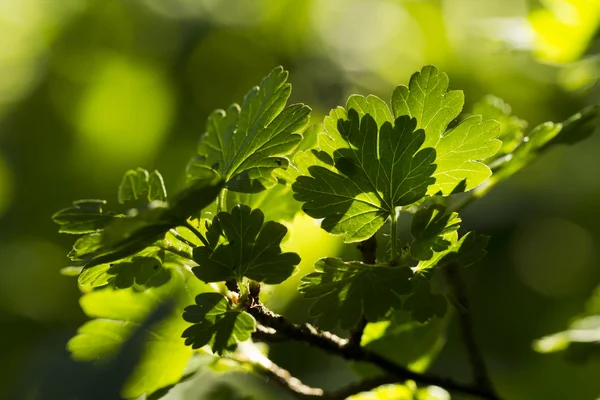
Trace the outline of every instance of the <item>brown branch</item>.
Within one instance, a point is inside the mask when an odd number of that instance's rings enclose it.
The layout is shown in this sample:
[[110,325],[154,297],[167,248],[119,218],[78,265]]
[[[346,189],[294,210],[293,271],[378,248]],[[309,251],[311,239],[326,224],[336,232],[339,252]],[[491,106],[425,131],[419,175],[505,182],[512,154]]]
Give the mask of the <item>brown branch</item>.
[[471,317],[469,301],[466,290],[466,286],[461,276],[459,265],[452,263],[442,269],[451,288],[456,301],[458,302],[458,307],[454,307],[458,310],[458,319],[462,340],[466,348],[473,376],[477,385],[485,389],[491,393],[496,393],[488,373],[483,354],[477,342],[474,331],[473,322]]
[[292,376],[289,371],[286,370],[271,362],[268,366],[261,364],[254,364],[254,368],[267,377],[273,380],[295,397],[299,398],[314,397],[324,397],[324,390],[319,388],[313,388],[304,384],[298,379]]
[[[263,326],[254,334],[254,339],[269,342],[278,342],[284,339],[300,341],[349,360],[368,362],[377,366],[389,374],[388,378],[384,378],[386,383],[395,382],[403,382],[407,380],[412,380],[420,384],[440,386],[450,392],[466,394],[489,400],[497,400],[501,399],[494,393],[486,388],[478,386],[460,383],[450,379],[434,375],[417,373],[410,370],[389,360],[370,350],[365,348],[348,345],[348,341],[328,332],[320,330],[309,324],[295,324],[269,310],[261,304],[249,308],[248,312]],[[354,390],[362,390],[359,386]]]

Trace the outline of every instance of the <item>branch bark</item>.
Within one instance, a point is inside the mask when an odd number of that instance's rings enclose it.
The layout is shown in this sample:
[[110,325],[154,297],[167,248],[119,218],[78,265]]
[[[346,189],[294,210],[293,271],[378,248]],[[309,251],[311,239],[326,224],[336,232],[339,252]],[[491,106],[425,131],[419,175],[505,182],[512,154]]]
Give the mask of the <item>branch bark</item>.
[[[487,388],[476,385],[463,384],[450,379],[429,374],[416,373],[381,356],[365,348],[348,345],[349,341],[328,332],[320,330],[309,324],[295,324],[267,309],[260,302],[247,310],[263,327],[259,328],[253,335],[254,339],[267,342],[279,342],[285,340],[294,340],[303,342],[348,360],[368,362],[377,366],[389,374],[385,377],[378,378],[386,383],[401,382],[412,380],[420,384],[439,386],[451,392],[465,394],[489,400],[501,400],[498,396]],[[373,382],[370,387],[365,380],[365,385],[372,389],[378,381]],[[363,391],[362,386],[355,386],[355,390]]]

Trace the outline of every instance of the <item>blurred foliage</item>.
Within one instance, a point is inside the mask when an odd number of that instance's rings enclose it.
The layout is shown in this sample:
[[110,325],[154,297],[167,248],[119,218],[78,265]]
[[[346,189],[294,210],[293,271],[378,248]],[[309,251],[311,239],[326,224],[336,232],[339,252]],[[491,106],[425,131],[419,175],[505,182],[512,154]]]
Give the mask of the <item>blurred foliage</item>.
[[[58,274],[68,263],[69,238],[57,235],[50,217],[55,210],[68,207],[73,198],[101,198],[116,187],[124,171],[138,167],[161,170],[170,193],[184,185],[184,164],[197,153],[197,140],[211,111],[241,100],[247,89],[280,63],[289,69],[294,91],[289,101],[311,104],[314,124],[352,93],[373,93],[386,97],[390,86],[407,82],[410,73],[431,62],[450,74],[452,87],[465,89],[468,109],[478,99],[492,93],[511,104],[513,113],[535,125],[545,120],[562,121],[586,105],[599,103],[600,45],[597,37],[600,9],[598,1],[572,0],[535,1],[423,0],[308,0],[304,1],[132,0],[127,2],[96,0],[3,0],[0,7],[0,261],[0,398],[17,398],[9,394],[60,364],[67,340],[85,320],[77,302],[79,293],[71,278]],[[498,184],[483,200],[473,203],[462,216],[463,228],[491,235],[489,253],[481,268],[468,270],[467,278],[475,322],[497,389],[509,399],[595,399],[600,393],[598,363],[573,364],[559,354],[541,355],[532,351],[531,341],[554,332],[564,331],[600,280],[598,245],[600,238],[600,184],[597,159],[600,155],[600,136],[595,136],[571,148],[552,148],[544,157],[512,179]],[[271,357],[308,384],[333,389],[355,378],[348,368],[314,350],[292,344],[272,346]],[[293,222],[290,237],[283,248],[303,255],[300,271],[306,273],[316,258],[338,252],[343,259],[356,259],[356,250],[318,229],[311,220],[300,214]],[[279,398],[243,372],[235,377],[209,373],[185,384],[210,398],[247,386],[255,397]],[[456,330],[451,327],[446,344],[432,370],[459,378],[467,378],[468,368]],[[308,319],[307,302],[289,297],[298,283],[298,274],[269,293],[272,306],[299,321]],[[499,118],[511,118],[505,107],[495,101]],[[429,388],[425,398],[447,398]],[[381,390],[409,391],[396,387]]]

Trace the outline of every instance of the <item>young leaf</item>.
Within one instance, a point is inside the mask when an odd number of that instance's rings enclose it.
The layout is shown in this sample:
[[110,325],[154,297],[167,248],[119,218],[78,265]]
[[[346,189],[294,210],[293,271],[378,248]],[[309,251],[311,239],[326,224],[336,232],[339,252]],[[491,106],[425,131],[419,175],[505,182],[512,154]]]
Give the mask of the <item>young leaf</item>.
[[150,202],[156,200],[163,201],[167,201],[167,194],[163,179],[160,173],[155,170],[150,174],[146,169],[138,168],[135,170],[130,170],[125,173],[118,191],[118,200],[120,204],[140,199],[146,200]]
[[248,340],[255,329],[255,320],[251,315],[243,311],[232,308],[227,299],[219,293],[201,293],[195,299],[196,304],[186,307],[183,316],[184,320],[194,324],[182,332],[186,345],[191,345],[194,350],[210,343],[212,350],[221,355],[228,349],[232,348],[237,342]]
[[273,221],[264,222],[264,214],[259,209],[251,210],[247,205],[236,205],[231,213],[223,212],[219,213],[207,227],[207,238],[212,246],[195,247],[193,254],[194,260],[200,265],[192,269],[198,278],[206,282],[212,282],[225,281],[233,279],[240,280],[244,277],[269,284],[281,283],[293,273],[296,265],[300,264],[300,257],[295,253],[282,253],[280,244],[287,232],[287,228],[283,225]]
[[432,293],[430,283],[428,279],[420,275],[416,275],[410,280],[413,287],[411,295],[406,300],[404,304],[404,309],[410,311],[413,319],[421,323],[425,323],[434,316],[443,317],[447,310],[447,302],[444,296]]
[[84,269],[97,265],[106,264],[132,256],[159,240],[163,239],[169,230],[185,222],[186,219],[214,201],[223,186],[223,182],[215,172],[207,173],[204,179],[197,180],[193,185],[185,189],[174,197],[170,204],[157,201],[150,203],[144,208],[131,210],[126,218],[119,218],[106,226],[100,237],[100,247],[80,258],[86,263]]
[[597,120],[600,108],[596,106],[591,106],[572,116],[562,123],[547,122],[539,125],[532,130],[512,153],[489,164],[494,170],[494,176],[487,190],[497,183],[508,178],[528,165],[546,151],[558,144],[573,144],[590,136],[596,128]]
[[103,207],[107,202],[104,200],[97,200],[80,200],[73,202],[73,206],[68,208],[63,209],[55,213],[52,217],[53,221],[60,226],[59,233],[78,234],[83,234],[101,231],[106,225],[117,218],[117,214],[110,212],[104,212]]
[[109,360],[132,333],[158,305],[168,300],[174,300],[177,306],[165,320],[149,329],[149,336],[144,342],[144,353],[134,372],[129,378],[122,394],[125,398],[136,398],[142,395],[151,393],[155,390],[178,381],[192,353],[191,349],[185,345],[180,336],[182,331],[189,325],[180,317],[184,307],[192,303],[195,295],[208,289],[183,268],[168,269],[169,277],[167,283],[138,292],[131,289],[116,290],[109,287],[86,294],[80,300],[83,311],[89,316],[95,319],[86,323],[78,329],[78,334],[69,341],[68,348],[75,359],[80,361]]
[[435,184],[429,187],[428,194],[440,192],[445,195],[450,194],[460,181],[466,180],[466,190],[471,190],[482,183],[491,176],[491,169],[480,161],[490,158],[501,148],[501,142],[497,138],[500,133],[500,124],[493,120],[482,122],[481,116],[473,116],[464,120],[451,130],[447,131],[448,124],[460,114],[464,103],[464,94],[460,91],[446,92],[449,82],[447,75],[432,66],[425,66],[421,71],[412,75],[408,87],[401,85],[396,88],[392,96],[392,106],[395,116],[406,115],[417,119],[417,127],[425,130],[426,138],[422,148],[433,147],[436,151],[435,163],[437,167],[434,174]]
[[417,260],[430,260],[433,256],[434,252],[441,252],[445,250],[452,244],[450,238],[446,238],[449,234],[458,230],[461,220],[456,213],[447,213],[446,209],[443,205],[435,204],[425,208],[421,209],[414,215],[411,226],[411,233],[414,239],[411,245],[411,256]]
[[304,176],[299,176],[292,186],[297,201],[305,202],[303,210],[313,218],[324,218],[320,227],[334,234],[344,234],[344,242],[353,242],[365,240],[377,232],[397,207],[413,203],[424,196],[429,185],[435,183],[431,176],[436,167],[432,164],[436,153],[431,149],[419,150],[425,139],[424,131],[416,129],[417,121],[406,116],[401,116],[391,123],[387,105],[375,96],[364,97],[351,96],[347,104],[348,111],[340,107],[332,111],[325,123],[326,131],[320,138],[321,152],[300,153],[294,161]]
[[439,268],[451,263],[455,263],[462,267],[468,267],[474,264],[483,258],[487,253],[486,249],[489,238],[488,236],[476,234],[473,232],[469,232],[458,239],[458,233],[455,231],[450,233],[444,238],[452,244],[447,249],[440,252],[435,252],[429,260],[420,261],[416,268],[415,272],[421,272],[431,268]]
[[549,353],[561,351],[567,351],[567,356],[574,361],[585,361],[592,356],[598,356],[600,353],[600,315],[592,315],[576,319],[572,322],[567,330],[543,337],[537,340],[533,343],[534,350],[540,353]]
[[274,185],[277,181],[272,175],[273,170],[280,168],[287,168],[289,161],[285,156],[295,149],[302,137],[299,133],[308,124],[310,108],[300,103],[284,107],[291,93],[291,86],[287,81],[288,73],[278,66],[261,82],[260,86],[252,89],[245,97],[241,107],[234,103],[227,111],[216,110],[208,118],[205,134],[201,137],[198,149],[198,156],[188,164],[188,176],[194,179],[204,168],[214,168],[223,176],[229,189],[237,192],[256,193]]
[[335,326],[338,320],[342,328],[348,329],[356,325],[363,313],[369,322],[374,322],[380,320],[389,315],[392,310],[397,309],[401,306],[401,296],[411,291],[409,280],[412,275],[410,268],[369,265],[359,262],[344,262],[338,258],[322,258],[315,263],[315,272],[304,276],[298,289],[307,299],[315,299],[310,309],[310,315],[316,317],[320,326],[326,328]]

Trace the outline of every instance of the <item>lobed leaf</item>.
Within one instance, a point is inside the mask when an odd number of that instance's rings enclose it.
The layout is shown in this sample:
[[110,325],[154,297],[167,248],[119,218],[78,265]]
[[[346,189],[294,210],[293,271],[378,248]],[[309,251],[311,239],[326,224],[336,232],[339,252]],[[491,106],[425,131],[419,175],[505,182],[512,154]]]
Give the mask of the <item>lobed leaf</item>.
[[146,169],[138,168],[135,170],[129,170],[124,175],[118,190],[118,199],[119,203],[123,204],[130,201],[139,200],[147,200],[149,203],[155,200],[162,201],[167,201],[167,194],[163,179],[160,173],[155,170],[150,174]]
[[451,244],[447,249],[440,252],[435,252],[430,259],[419,262],[416,268],[416,272],[421,272],[433,268],[440,268],[451,263],[454,263],[462,267],[468,267],[474,264],[483,258],[487,253],[486,249],[489,237],[485,235],[480,235],[473,232],[468,232],[459,239],[457,232],[451,232],[446,238]]
[[417,121],[402,115],[391,123],[387,105],[375,96],[366,97],[352,96],[347,103],[348,113],[342,107],[332,111],[325,124],[326,131],[320,138],[321,152],[301,153],[295,158],[295,162],[302,174],[292,186],[295,199],[305,203],[302,209],[313,218],[324,218],[320,227],[333,234],[343,234],[345,243],[365,240],[377,232],[397,207],[413,203],[424,196],[428,186],[435,181],[430,177],[436,167],[432,164],[436,154],[431,148],[418,151],[425,139],[423,130],[416,130]]
[[209,344],[213,351],[221,355],[227,350],[233,348],[237,342],[241,342],[249,339],[254,331],[256,322],[251,315],[241,310],[232,307],[225,296],[218,293],[201,293],[195,299],[196,304],[186,307],[183,316],[184,320],[194,324],[182,332],[186,345],[191,345],[194,350]]
[[259,192],[274,185],[277,179],[271,174],[275,169],[288,167],[289,161],[285,156],[291,153],[298,145],[303,137],[299,134],[309,122],[310,107],[300,104],[285,106],[291,92],[291,86],[287,81],[288,73],[278,66],[261,82],[260,86],[253,88],[245,97],[241,107],[234,103],[227,111],[217,109],[209,116],[206,127],[206,132],[202,135],[198,148],[198,156],[188,164],[188,176],[193,179],[206,168],[216,169],[226,181],[227,188],[236,192],[253,193]]
[[314,301],[309,311],[311,316],[316,317],[320,326],[324,328],[334,327],[338,321],[342,328],[348,329],[356,325],[363,314],[369,322],[375,322],[389,316],[392,310],[400,308],[402,303],[401,296],[407,294],[410,290],[409,278],[413,275],[409,267],[396,267],[369,265],[359,262],[345,262],[338,258],[329,258],[319,259],[315,265],[315,271],[303,277],[298,289],[305,297]]
[[158,201],[153,201],[143,208],[130,210],[127,217],[117,219],[105,227],[96,243],[93,251],[82,255],[80,250],[77,254],[85,264],[84,269],[103,264],[108,264],[132,256],[158,241],[164,239],[168,231],[177,226],[182,224],[192,215],[214,202],[223,186],[223,182],[214,171],[174,196],[170,204]]
[[461,181],[466,180],[466,190],[470,190],[478,186],[491,176],[491,169],[480,161],[493,157],[501,147],[501,143],[497,138],[500,133],[500,124],[493,120],[482,122],[481,116],[473,116],[464,120],[451,130],[447,131],[448,126],[460,113],[464,104],[464,94],[460,91],[447,91],[449,83],[448,76],[433,66],[425,66],[421,71],[412,75],[408,86],[401,85],[396,88],[392,96],[392,108],[395,115],[407,115],[417,119],[417,128],[424,129],[426,138],[422,148],[432,147],[436,150],[436,169],[433,175],[436,181],[428,190],[428,195],[440,192],[445,195],[450,194]]
[[107,202],[104,200],[80,200],[73,202],[73,206],[68,208],[63,209],[53,214],[52,219],[56,224],[60,225],[59,232],[71,234],[84,234],[98,232],[102,230],[105,226],[119,217],[116,213],[108,212],[104,212],[103,207]]
[[411,233],[414,239],[411,245],[411,256],[417,260],[428,260],[432,258],[435,252],[439,253],[447,249],[452,244],[451,240],[456,235],[450,235],[458,230],[461,220],[456,213],[447,213],[446,209],[443,205],[437,204],[421,209],[414,215],[411,226]]
[[192,269],[197,277],[206,282],[212,282],[225,281],[233,279],[240,280],[244,277],[269,284],[279,284],[292,275],[301,258],[295,253],[282,253],[280,245],[287,232],[287,228],[283,225],[273,221],[264,222],[264,214],[259,209],[251,210],[247,205],[236,205],[231,212],[220,212],[207,227],[207,238],[210,243],[210,247],[203,246],[195,248],[193,254],[194,260],[200,265]]

